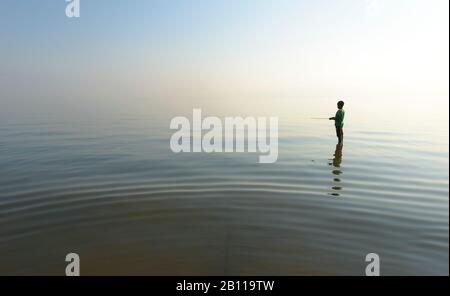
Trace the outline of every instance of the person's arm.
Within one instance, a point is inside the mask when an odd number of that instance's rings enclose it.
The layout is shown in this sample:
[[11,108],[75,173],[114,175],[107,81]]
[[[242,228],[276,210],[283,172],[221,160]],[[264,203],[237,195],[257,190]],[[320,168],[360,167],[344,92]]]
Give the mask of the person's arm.
[[335,122],[336,118],[337,117],[332,117],[328,119],[330,120],[334,120]]

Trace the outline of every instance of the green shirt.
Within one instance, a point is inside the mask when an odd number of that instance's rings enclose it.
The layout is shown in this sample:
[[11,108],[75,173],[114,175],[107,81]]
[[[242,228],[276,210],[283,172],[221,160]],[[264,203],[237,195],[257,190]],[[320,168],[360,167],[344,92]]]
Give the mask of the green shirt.
[[345,112],[343,109],[339,109],[341,110],[338,110],[335,116],[335,126],[338,127],[342,127],[344,126],[344,122]]

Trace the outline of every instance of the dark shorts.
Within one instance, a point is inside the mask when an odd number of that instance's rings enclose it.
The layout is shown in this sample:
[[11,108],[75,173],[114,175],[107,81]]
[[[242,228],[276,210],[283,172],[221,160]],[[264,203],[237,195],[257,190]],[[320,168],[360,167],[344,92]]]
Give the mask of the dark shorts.
[[339,138],[343,137],[344,133],[343,131],[343,127],[336,127],[336,134],[338,138]]

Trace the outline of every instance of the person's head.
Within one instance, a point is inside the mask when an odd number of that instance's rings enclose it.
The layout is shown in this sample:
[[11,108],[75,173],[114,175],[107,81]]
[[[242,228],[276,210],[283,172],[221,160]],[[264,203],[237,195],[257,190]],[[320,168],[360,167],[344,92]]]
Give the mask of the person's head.
[[345,103],[343,101],[339,101],[337,104],[338,109],[342,109],[343,108]]

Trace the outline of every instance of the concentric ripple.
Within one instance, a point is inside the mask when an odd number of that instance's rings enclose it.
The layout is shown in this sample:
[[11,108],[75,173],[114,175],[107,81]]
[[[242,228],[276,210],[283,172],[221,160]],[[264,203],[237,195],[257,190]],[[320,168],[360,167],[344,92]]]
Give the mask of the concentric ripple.
[[258,164],[256,154],[172,154],[169,147],[170,134],[165,124],[139,118],[135,120],[122,120],[75,123],[7,124],[0,129],[0,274],[15,275],[63,275],[65,254],[76,251],[81,257],[84,275],[360,275],[364,274],[366,253],[378,253],[382,259],[382,272],[386,275],[419,275],[448,274],[448,136],[436,137],[424,134],[419,137],[400,131],[381,133],[367,129],[349,129],[344,147],[337,147],[329,126],[312,127],[309,122],[281,124],[279,162],[269,165]]

